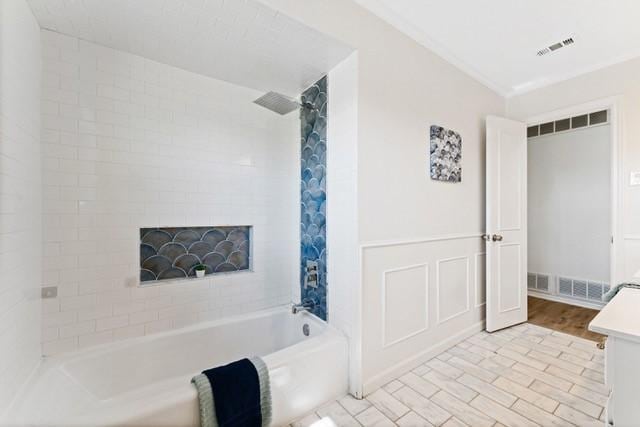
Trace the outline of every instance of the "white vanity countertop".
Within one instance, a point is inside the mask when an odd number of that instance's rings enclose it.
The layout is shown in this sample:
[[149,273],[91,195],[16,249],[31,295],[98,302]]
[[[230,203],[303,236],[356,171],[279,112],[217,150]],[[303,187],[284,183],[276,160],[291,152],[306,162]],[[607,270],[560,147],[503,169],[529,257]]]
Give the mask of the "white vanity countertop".
[[618,293],[600,312],[589,324],[588,329],[594,332],[625,339],[640,342],[640,289],[622,288]]

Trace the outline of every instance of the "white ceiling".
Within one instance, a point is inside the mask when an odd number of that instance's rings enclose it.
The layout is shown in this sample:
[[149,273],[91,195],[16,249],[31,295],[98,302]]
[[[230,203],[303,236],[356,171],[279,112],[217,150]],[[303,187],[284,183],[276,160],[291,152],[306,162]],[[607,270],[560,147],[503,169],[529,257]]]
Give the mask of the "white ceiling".
[[[496,91],[506,96],[524,92],[635,57],[640,55],[640,1],[636,0],[371,0],[355,0],[360,4]],[[542,57],[535,55],[538,50],[569,37],[574,37],[574,44]]]
[[273,10],[254,0],[27,0],[41,27],[134,54],[201,74],[263,91],[273,90],[292,96],[297,95],[347,56],[352,49]]

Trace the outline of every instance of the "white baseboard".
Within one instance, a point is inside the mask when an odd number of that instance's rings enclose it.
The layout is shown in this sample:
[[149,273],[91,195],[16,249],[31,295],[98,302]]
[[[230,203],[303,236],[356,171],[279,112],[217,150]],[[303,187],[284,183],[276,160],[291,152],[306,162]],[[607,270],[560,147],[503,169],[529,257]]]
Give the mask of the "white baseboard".
[[567,298],[562,296],[543,293],[532,290],[528,290],[528,295],[534,297],[538,298],[567,304],[597,310],[601,310],[604,304],[600,304],[571,298]]
[[385,370],[364,382],[363,387],[363,396],[367,395],[394,379],[426,362],[441,353],[478,332],[485,329],[485,322],[484,320],[467,328],[445,340]]

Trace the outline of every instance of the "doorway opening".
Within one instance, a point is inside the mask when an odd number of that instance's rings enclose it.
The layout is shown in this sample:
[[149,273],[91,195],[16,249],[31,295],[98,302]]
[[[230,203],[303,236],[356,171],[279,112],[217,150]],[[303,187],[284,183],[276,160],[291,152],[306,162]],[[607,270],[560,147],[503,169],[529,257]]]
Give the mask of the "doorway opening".
[[528,316],[529,322],[599,342],[602,337],[587,330],[588,324],[603,305],[602,296],[609,290],[614,278],[615,193],[615,139],[612,107],[592,107],[587,110],[567,111],[529,122],[527,129],[527,264]]

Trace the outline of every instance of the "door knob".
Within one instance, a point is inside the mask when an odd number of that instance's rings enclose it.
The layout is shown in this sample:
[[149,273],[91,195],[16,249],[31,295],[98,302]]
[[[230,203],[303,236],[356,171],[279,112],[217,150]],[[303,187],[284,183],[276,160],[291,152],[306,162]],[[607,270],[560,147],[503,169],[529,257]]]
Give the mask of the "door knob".
[[484,241],[490,241],[491,237],[489,234],[482,234],[481,237]]
[[492,240],[492,241],[497,242],[497,241],[501,241],[503,240],[503,236],[502,235],[494,234],[493,233]]

